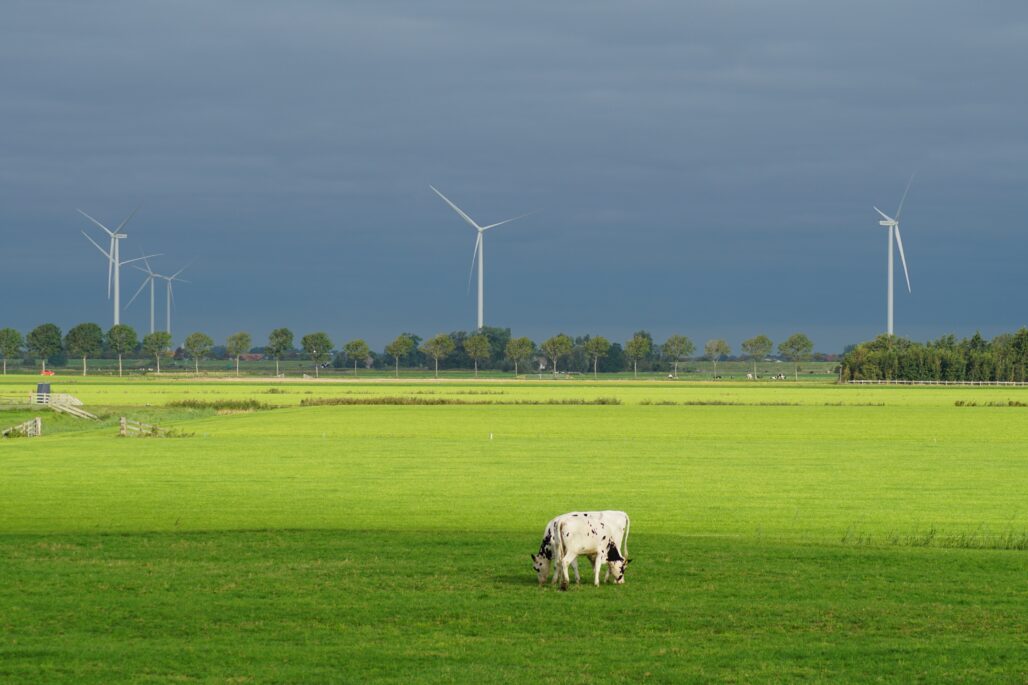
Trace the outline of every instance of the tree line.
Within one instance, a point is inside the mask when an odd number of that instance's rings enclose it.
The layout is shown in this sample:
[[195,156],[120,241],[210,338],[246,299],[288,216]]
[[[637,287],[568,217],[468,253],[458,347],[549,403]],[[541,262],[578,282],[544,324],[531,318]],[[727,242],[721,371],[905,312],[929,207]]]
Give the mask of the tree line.
[[[140,338],[132,327],[121,323],[105,331],[95,323],[78,324],[65,334],[53,323],[39,325],[23,337],[15,328],[0,328],[0,350],[5,375],[8,359],[25,359],[46,369],[47,362],[64,363],[68,358],[81,359],[83,376],[88,373],[88,360],[103,357],[118,359],[119,376],[123,373],[123,358],[152,359],[159,374],[162,358],[191,359],[198,374],[200,361],[211,357],[232,359],[239,374],[241,356],[256,352],[276,361],[276,375],[280,374],[280,360],[303,358],[310,361],[315,375],[331,363],[336,368],[386,368],[391,367],[398,377],[400,368],[432,368],[437,376],[441,369],[491,369],[512,370],[516,375],[529,369],[549,372],[572,371],[581,373],[666,371],[677,377],[679,364],[696,356],[696,345],[689,337],[676,333],[659,345],[647,331],[638,331],[623,345],[598,335],[572,337],[562,332],[538,343],[527,337],[513,337],[508,328],[487,327],[473,332],[460,331],[439,334],[426,339],[412,333],[402,333],[377,353],[362,339],[347,340],[338,350],[326,332],[314,332],[302,336],[297,349],[293,331],[284,327],[272,330],[265,345],[255,347],[249,332],[230,334],[223,345],[216,345],[211,337],[199,331],[188,336],[179,349],[171,350],[171,334],[157,331]],[[812,342],[804,333],[798,333],[777,345],[780,358],[794,362],[797,375],[800,363],[815,358]],[[742,353],[755,363],[773,353],[774,343],[763,333],[742,342]],[[706,341],[701,356],[713,363],[716,377],[718,363],[732,355],[732,349],[723,338]]]
[[1025,382],[1028,369],[1028,328],[1023,327],[1014,333],[1003,333],[988,341],[976,332],[972,337],[959,340],[952,334],[922,344],[894,336],[882,335],[871,341],[856,345],[846,351],[843,357],[841,373],[843,380],[869,380],[1010,381]]

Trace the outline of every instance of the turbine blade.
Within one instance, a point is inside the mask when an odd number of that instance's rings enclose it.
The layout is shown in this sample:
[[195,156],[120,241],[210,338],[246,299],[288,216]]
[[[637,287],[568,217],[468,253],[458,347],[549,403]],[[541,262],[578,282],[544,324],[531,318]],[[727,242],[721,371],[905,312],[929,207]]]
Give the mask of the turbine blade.
[[495,227],[518,220],[539,212],[536,209],[535,211],[529,212],[504,221],[499,222],[486,226],[482,227],[482,231]]
[[875,211],[879,213],[884,219],[891,221],[893,219],[887,215],[875,206],[874,207]]
[[[145,270],[149,275],[153,276],[154,274],[148,260],[148,256],[143,252],[142,247],[140,250],[141,258],[144,262],[145,266]],[[139,268],[138,266],[133,268]]]
[[80,209],[77,210],[77,211],[103,230],[110,236],[113,237],[114,233],[103,224]]
[[480,226],[464,212],[433,186],[429,187],[441,198],[459,215],[470,225],[477,230],[482,230]]
[[82,231],[82,233],[87,239],[91,243],[106,257],[107,257],[109,262],[111,261],[111,255],[105,250],[96,243],[89,235]]
[[161,252],[156,254],[146,255],[142,257],[126,260],[121,262],[121,266],[142,260],[144,260],[150,257],[162,256]]
[[482,234],[480,231],[476,240],[472,259],[467,288],[467,293],[469,294],[476,260],[479,254],[479,250],[482,242]]
[[[195,259],[192,260],[170,277],[170,279],[176,279],[178,275],[187,269],[194,263]],[[184,282],[186,281],[181,281]]]
[[905,201],[913,180],[917,172],[911,174],[904,192],[895,217],[897,221],[899,220]]
[[120,232],[123,227],[129,222],[138,211],[140,207],[136,207],[119,225],[116,232]]
[[904,250],[899,228],[897,224],[895,232],[897,243],[906,281],[908,288],[908,292],[912,292],[910,282],[907,266],[905,259]]
[[133,296],[124,307],[129,307],[136,298],[144,289],[151,279],[149,276],[143,282],[140,287]]

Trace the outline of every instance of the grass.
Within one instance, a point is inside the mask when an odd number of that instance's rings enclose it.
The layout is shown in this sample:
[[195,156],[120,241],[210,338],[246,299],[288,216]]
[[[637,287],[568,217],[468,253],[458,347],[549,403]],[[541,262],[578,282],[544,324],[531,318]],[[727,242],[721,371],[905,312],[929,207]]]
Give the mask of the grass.
[[[44,438],[0,442],[0,680],[15,682],[519,682],[536,678],[554,682],[779,682],[783,681],[1018,682],[1028,681],[1028,506],[1028,426],[1017,411],[969,411],[954,404],[1023,401],[1019,389],[916,388],[640,382],[280,383],[91,378],[59,383],[108,423],[80,422],[49,431],[62,418],[44,415]],[[632,515],[631,566],[625,586],[578,587],[565,594],[536,587],[528,558],[552,514],[581,508],[623,508]],[[117,440],[114,424],[121,413],[193,435],[183,440]],[[218,414],[233,401],[278,406],[275,411]],[[0,395],[18,395],[24,380],[0,382]]]

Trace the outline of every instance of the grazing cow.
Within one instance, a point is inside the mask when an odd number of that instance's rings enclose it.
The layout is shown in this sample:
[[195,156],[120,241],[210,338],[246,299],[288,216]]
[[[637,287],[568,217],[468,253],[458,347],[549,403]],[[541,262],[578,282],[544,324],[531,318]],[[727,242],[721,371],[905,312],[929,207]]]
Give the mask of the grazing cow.
[[[576,518],[580,517],[604,522],[622,555],[627,555],[627,542],[630,529],[630,519],[624,511],[605,510],[607,511],[573,512],[563,514],[551,520],[546,526],[538,552],[532,555],[533,568],[536,572],[540,586],[544,584],[552,569],[552,582],[556,585],[558,577],[558,566],[554,563],[556,532],[556,525],[563,518]],[[571,563],[576,579],[576,583],[580,582],[577,557]],[[610,567],[605,573],[604,582],[610,578]],[[590,556],[590,562],[595,560]]]
[[[531,555],[533,567],[537,574],[539,585],[544,585],[552,567],[553,571],[553,584],[557,581],[557,567],[553,562],[556,545],[557,525],[561,517],[571,515],[566,514],[550,520],[546,525],[541,543],[538,552]],[[576,583],[580,582],[578,565],[576,558],[572,563],[575,575]]]
[[609,527],[602,521],[594,518],[569,516],[558,519],[556,526],[556,539],[555,560],[561,575],[560,590],[567,590],[569,582],[568,567],[579,555],[587,555],[593,559],[594,585],[600,586],[600,567],[606,563],[617,584],[624,583],[624,573],[629,561],[620,552]]

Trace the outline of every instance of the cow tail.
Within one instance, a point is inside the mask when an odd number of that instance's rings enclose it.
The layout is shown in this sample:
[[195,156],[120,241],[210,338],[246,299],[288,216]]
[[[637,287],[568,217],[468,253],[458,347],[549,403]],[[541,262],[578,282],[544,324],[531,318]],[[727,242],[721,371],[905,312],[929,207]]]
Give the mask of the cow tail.
[[630,529],[630,519],[626,513],[626,526],[622,543],[622,556],[626,559],[628,558],[628,554],[627,543],[629,535]]
[[[563,525],[563,521],[559,518],[553,522],[554,535],[555,539],[553,544],[554,546],[554,564],[561,564],[564,554],[563,533],[562,529]],[[561,582],[562,580],[562,566],[559,565],[555,567],[557,572],[561,574]]]

